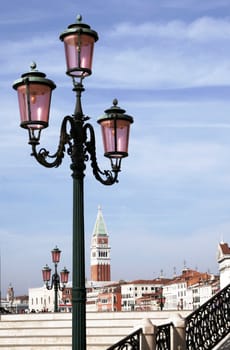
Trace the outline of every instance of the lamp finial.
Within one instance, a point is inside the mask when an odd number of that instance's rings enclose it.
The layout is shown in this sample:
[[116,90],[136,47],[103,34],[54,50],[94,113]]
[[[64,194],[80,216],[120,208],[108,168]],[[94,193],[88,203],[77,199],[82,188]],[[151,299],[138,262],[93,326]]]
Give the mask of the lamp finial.
[[32,61],[30,65],[31,71],[35,71],[37,67],[37,65],[35,61]]
[[82,21],[82,17],[79,13],[77,16],[77,21],[80,22]]

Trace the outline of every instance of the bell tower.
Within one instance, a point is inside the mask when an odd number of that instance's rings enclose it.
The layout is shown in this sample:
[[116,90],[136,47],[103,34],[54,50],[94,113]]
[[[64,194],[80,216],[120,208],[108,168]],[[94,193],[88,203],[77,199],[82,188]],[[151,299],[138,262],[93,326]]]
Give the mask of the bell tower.
[[110,255],[109,236],[102,213],[100,205],[98,208],[98,212],[92,236],[91,243],[91,281],[111,281],[110,260],[111,262]]

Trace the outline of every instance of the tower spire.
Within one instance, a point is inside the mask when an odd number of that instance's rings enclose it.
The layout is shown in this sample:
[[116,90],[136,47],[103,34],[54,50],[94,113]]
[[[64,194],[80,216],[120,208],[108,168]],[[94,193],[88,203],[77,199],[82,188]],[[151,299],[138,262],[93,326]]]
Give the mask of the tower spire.
[[98,211],[96,221],[94,226],[93,235],[94,236],[107,236],[108,234],[108,233],[105,222],[103,216],[101,207],[99,204],[98,209]]
[[111,281],[110,260],[110,254],[109,237],[105,222],[103,216],[101,206],[98,206],[98,211],[96,220],[93,231],[91,242],[91,281]]

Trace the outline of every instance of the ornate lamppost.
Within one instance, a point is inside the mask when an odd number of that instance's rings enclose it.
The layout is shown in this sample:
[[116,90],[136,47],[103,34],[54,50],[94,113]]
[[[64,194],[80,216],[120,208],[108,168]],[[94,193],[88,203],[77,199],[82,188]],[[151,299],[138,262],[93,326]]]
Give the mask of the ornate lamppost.
[[118,181],[118,174],[121,168],[121,159],[128,156],[128,145],[130,125],[133,121],[132,117],[126,114],[124,109],[120,108],[116,99],[113,102],[113,106],[106,110],[104,115],[97,121],[101,126],[104,148],[104,155],[111,160],[111,170],[101,170],[97,162],[94,130],[87,117],[83,114],[81,102],[81,95],[84,90],[83,79],[92,73],[92,63],[94,43],[98,40],[98,34],[86,24],[82,23],[82,18],[78,15],[76,23],[70,25],[60,36],[60,40],[64,42],[67,69],[66,74],[72,78],[73,84],[73,90],[76,94],[76,104],[73,116],[64,117],[61,127],[59,144],[56,153],[52,154],[44,148],[37,150],[39,144],[41,131],[48,126],[50,103],[52,90],[56,87],[53,81],[47,79],[45,74],[36,70],[36,64],[31,65],[31,69],[28,73],[24,73],[21,78],[14,82],[13,87],[18,93],[19,106],[21,119],[21,127],[27,129],[29,134],[29,143],[32,148],[32,155],[42,165],[49,168],[56,167],[60,165],[65,154],[70,155],[73,181],[73,224],[72,295],[72,350],[86,350],[86,298],[85,275],[84,218],[84,173],[86,166],[86,162],[90,160],[93,173],[96,179],[104,185],[112,185]]
[[163,310],[165,302],[165,297],[163,295],[163,287],[160,287],[158,297],[158,304],[160,308],[161,312]]
[[[65,287],[65,286],[68,282],[69,271],[64,267],[64,268],[60,273],[60,275],[58,274],[57,269],[58,264],[60,260],[61,251],[56,247],[51,251],[52,256],[52,260],[54,264],[54,268],[55,268],[54,272],[52,275],[52,280],[51,277],[51,270],[47,264],[46,265],[42,270],[43,282],[44,280],[47,289],[50,290],[54,289],[54,312],[58,312],[59,311],[58,302],[58,290],[63,291],[64,291]],[[50,278],[51,280],[51,284],[49,286],[49,284]]]

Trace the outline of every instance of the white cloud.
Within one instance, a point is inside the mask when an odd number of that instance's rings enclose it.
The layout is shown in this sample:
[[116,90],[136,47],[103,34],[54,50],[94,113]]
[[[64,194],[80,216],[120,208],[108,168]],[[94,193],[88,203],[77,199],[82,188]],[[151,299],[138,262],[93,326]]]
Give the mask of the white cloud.
[[[226,19],[220,19],[208,18],[203,17],[189,23],[177,20],[160,23],[149,22],[140,24],[126,23],[122,23],[116,26],[113,31],[109,33],[109,37],[103,50],[99,49],[95,57],[96,84],[106,87],[117,87],[141,89],[144,88],[174,88],[217,85],[228,85],[230,80],[230,65],[229,61],[230,49],[230,21]],[[119,44],[119,50],[116,48]]]
[[223,145],[206,142],[187,142],[183,141],[170,143],[164,143],[155,137],[146,135],[144,139],[132,140],[132,146],[130,150],[131,156],[131,160],[129,160],[129,172],[131,172],[134,177],[139,176],[139,171],[137,171],[140,167],[144,169],[146,179],[149,175],[152,179],[156,177],[159,178],[165,177],[169,181],[183,179],[190,179],[195,177],[199,178],[203,176],[210,179],[215,171],[215,173],[226,164],[226,160],[228,157],[228,150]]
[[[119,23],[110,33],[104,33],[103,46],[95,47],[93,71],[94,79],[91,84],[97,87],[109,88],[120,87],[127,89],[164,88],[174,88],[217,85],[228,85],[230,80],[230,65],[229,61],[230,51],[230,21],[226,19],[219,19],[204,17],[189,23],[179,20],[174,20],[159,23],[149,22],[139,24],[127,23]],[[2,41],[1,65],[3,69],[3,77],[5,72],[15,73],[28,71],[31,61],[37,61],[38,69],[48,74],[48,78],[55,80],[62,84],[65,80],[65,61],[63,44],[59,42],[55,33],[47,32],[44,39],[37,35],[32,36],[29,40],[19,39],[15,41]]]
[[139,39],[144,39],[145,43],[148,44],[148,40],[151,40],[151,38],[185,40],[203,41],[224,40],[229,40],[230,32],[230,21],[227,17],[226,19],[220,18],[222,19],[207,17],[201,17],[191,22],[187,22],[182,20],[174,20],[158,22],[149,22],[138,24],[134,24],[130,22],[126,22],[118,24],[113,30],[108,33],[109,36],[113,38],[119,37],[122,41],[122,37]]

